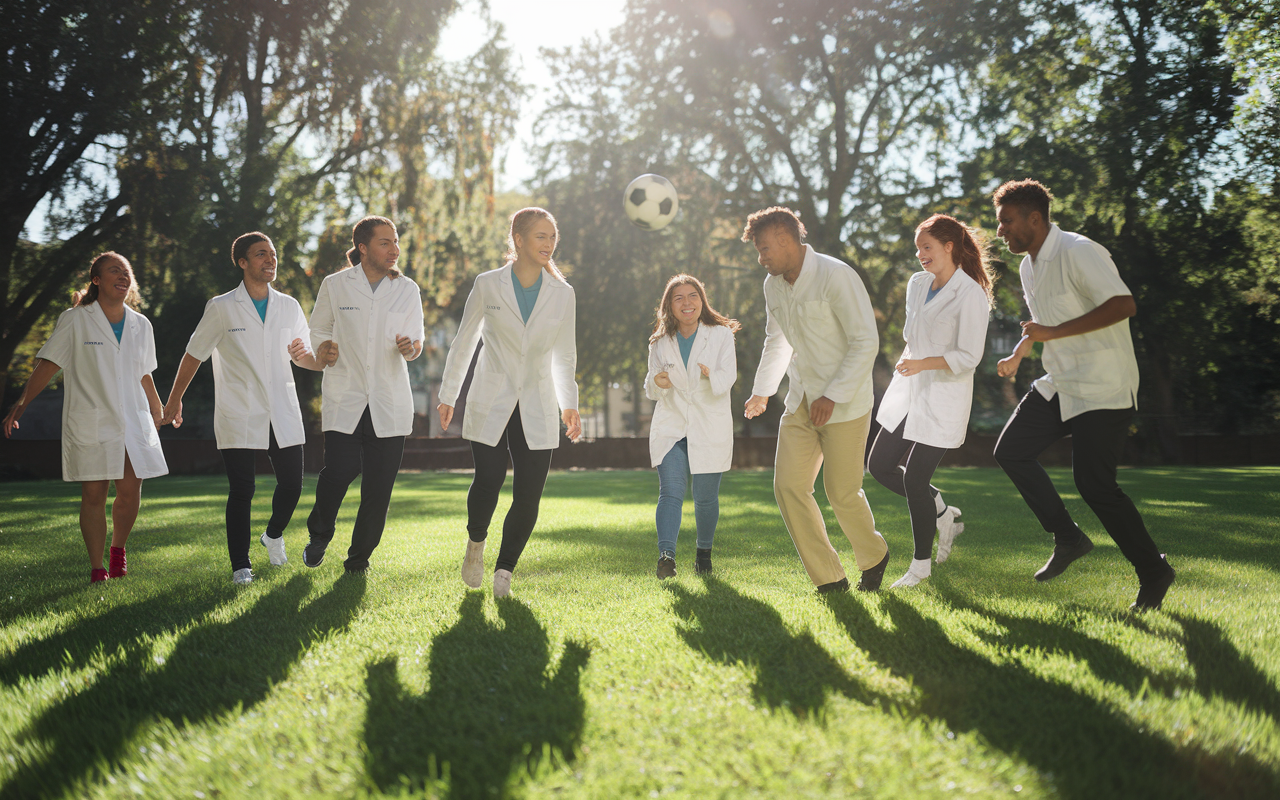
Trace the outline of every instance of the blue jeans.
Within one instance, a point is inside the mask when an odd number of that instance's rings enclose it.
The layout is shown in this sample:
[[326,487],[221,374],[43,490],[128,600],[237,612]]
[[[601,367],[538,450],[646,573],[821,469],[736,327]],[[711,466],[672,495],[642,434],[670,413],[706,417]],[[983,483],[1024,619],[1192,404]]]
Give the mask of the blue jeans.
[[[682,517],[682,512],[689,472],[688,446],[687,439],[681,439],[671,449],[657,468],[660,484],[660,495],[656,510],[656,525],[660,552],[674,555]],[[697,548],[711,549],[719,512],[718,494],[722,473],[692,474],[692,487],[697,535]]]

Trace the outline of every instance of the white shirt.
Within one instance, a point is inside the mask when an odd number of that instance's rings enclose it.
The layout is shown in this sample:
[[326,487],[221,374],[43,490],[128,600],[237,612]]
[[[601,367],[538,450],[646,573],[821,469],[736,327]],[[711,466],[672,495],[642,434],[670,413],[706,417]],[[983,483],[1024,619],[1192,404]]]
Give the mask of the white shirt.
[[123,478],[126,453],[138,479],[163,476],[169,472],[141,380],[156,369],[154,337],[150,321],[126,305],[123,334],[119,342],[97,302],[71,308],[61,314],[54,331],[36,357],[54,363],[63,369],[65,391],[62,418],[62,460],[64,481],[113,480]]
[[304,444],[305,435],[288,348],[289,343],[298,338],[309,343],[311,334],[298,301],[269,287],[265,322],[260,316],[243,282],[234,290],[210,299],[186,349],[187,354],[203,362],[212,355],[215,384],[215,435],[219,449],[268,449],[271,429],[280,448]]
[[421,342],[424,338],[423,312],[419,286],[407,277],[383,278],[375,292],[360,265],[327,276],[322,283],[310,320],[312,350],[331,338],[340,348],[336,364],[325,368],[322,384],[322,430],[351,434],[356,428],[367,406],[377,437],[408,436],[413,428],[413,400],[407,365],[395,342],[397,334]]
[[[692,346],[687,365],[681,359],[679,345],[674,336],[665,336],[649,345],[648,372],[645,381],[646,395],[657,403],[650,426],[651,465],[657,468],[677,441],[687,438],[690,473],[724,473],[731,467],[733,446],[733,417],[729,392],[736,379],[737,371],[733,332],[723,325],[708,326],[700,323]],[[664,389],[654,382],[654,376],[666,371],[673,387]],[[699,363],[706,364],[710,371],[709,377],[702,374]]]
[[479,340],[484,342],[469,389],[463,424],[463,438],[496,447],[518,403],[527,444],[533,451],[559,447],[561,411],[578,408],[578,388],[576,382],[576,296],[572,287],[545,270],[537,300],[526,324],[519,309],[512,280],[512,264],[478,275],[467,301],[459,328],[446,360],[439,395],[441,403],[454,407]]
[[915,273],[909,281],[906,294],[906,318],[902,335],[907,343],[901,358],[917,359],[943,357],[949,369],[923,371],[911,376],[895,373],[879,407],[876,420],[889,431],[895,430],[906,417],[903,439],[931,446],[952,449],[963,445],[971,410],[975,368],[982,358],[990,313],[988,297],[980,285],[962,270],[957,270],[931,300],[926,299],[935,276],[928,272]]
[[807,244],[800,274],[792,286],[781,276],[768,275],[764,283],[767,312],[766,340],[754,382],[753,395],[767,397],[774,395],[784,374],[790,379],[785,411],[793,414],[805,396],[810,403],[824,396],[836,403],[829,424],[854,420],[870,412],[873,405],[872,369],[879,345],[874,313],[865,286],[853,269],[839,260],[817,253]]
[[[1048,400],[1059,394],[1063,421],[1090,410],[1136,408],[1139,374],[1127,318],[1105,328],[1044,343],[1042,361],[1048,373],[1032,384]],[[1052,226],[1035,260],[1025,255],[1019,268],[1025,299],[1035,322],[1045,325],[1058,325],[1088,313],[1112,297],[1131,296],[1107,250],[1086,237]]]

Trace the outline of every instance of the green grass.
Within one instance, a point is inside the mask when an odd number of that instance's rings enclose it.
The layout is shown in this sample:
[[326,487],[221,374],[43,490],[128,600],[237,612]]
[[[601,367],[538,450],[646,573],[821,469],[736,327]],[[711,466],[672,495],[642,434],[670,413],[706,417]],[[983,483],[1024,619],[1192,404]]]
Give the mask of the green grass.
[[[690,506],[673,582],[654,579],[656,477],[652,472],[557,473],[550,476],[539,525],[519,567],[510,602],[464,589],[457,573],[463,551],[467,474],[403,474],[397,483],[389,525],[367,578],[339,577],[357,494],[353,486],[328,562],[312,571],[299,563],[313,479],[287,536],[291,565],[271,568],[255,543],[257,583],[232,587],[223,531],[224,478],[166,478],[147,482],[127,579],[90,586],[77,524],[78,485],[48,482],[0,484],[0,797],[243,797],[424,795],[434,797],[984,797],[1280,797],[1280,578],[1280,468],[1126,470],[1121,478],[1179,573],[1163,611],[1135,618],[1126,611],[1137,589],[1133,573],[1076,495],[1067,502],[1099,547],[1058,581],[1039,586],[1030,578],[1051,547],[1005,477],[996,470],[944,469],[937,479],[968,525],[949,561],[920,589],[821,598],[813,592],[777,515],[768,472],[732,472],[724,481],[713,580],[694,577]],[[893,553],[886,584],[904,572],[911,555],[905,501],[870,485],[867,493]],[[264,476],[254,505],[257,524],[265,523],[272,481]],[[837,548],[852,570],[850,550],[829,516]],[[1054,472],[1060,487],[1072,489],[1068,473]]]

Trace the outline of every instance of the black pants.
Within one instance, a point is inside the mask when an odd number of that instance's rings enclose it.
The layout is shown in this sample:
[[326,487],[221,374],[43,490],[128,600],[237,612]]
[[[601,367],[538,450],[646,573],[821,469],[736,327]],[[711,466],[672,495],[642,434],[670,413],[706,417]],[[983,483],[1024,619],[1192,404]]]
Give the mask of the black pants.
[[[251,504],[256,488],[256,457],[259,450],[247,449],[226,449],[220,451],[228,479],[229,491],[225,512],[228,550],[233,571],[250,567],[251,523]],[[277,481],[272,502],[272,513],[266,528],[267,535],[272,539],[281,537],[295,510],[301,494],[303,481],[303,446],[299,444],[284,449],[278,446],[273,430],[269,430],[269,444],[267,452]]]
[[318,476],[315,505],[307,522],[311,541],[328,543],[334,536],[338,512],[351,482],[363,473],[359,505],[347,558],[344,564],[347,570],[362,570],[368,567],[370,556],[379,543],[384,529],[391,495],[402,459],[405,441],[405,436],[377,437],[367,406],[353,434],[346,434],[335,431],[325,431],[324,466]]
[[484,541],[506,476],[509,454],[513,472],[513,500],[503,524],[503,537],[495,568],[513,571],[530,537],[537,520],[540,502],[554,450],[531,450],[527,443],[517,405],[499,442],[493,447],[477,442],[471,442],[475,467],[475,475],[467,497],[469,538],[473,541]]
[[[882,485],[899,495],[907,498],[914,542],[914,558],[918,560],[931,559],[937,517],[934,497],[939,491],[929,483],[947,449],[926,445],[908,440],[903,437],[906,422],[905,418],[894,432],[882,427],[875,440],[869,457],[868,468],[874,478]],[[901,465],[904,455],[907,463]]]
[[1033,387],[1021,401],[1006,425],[997,443],[994,455],[1046,531],[1051,532],[1057,545],[1073,545],[1082,535],[1049,477],[1036,458],[1052,443],[1068,435],[1072,437],[1072,469],[1076,487],[1121,551],[1134,567],[1141,582],[1160,577],[1167,569],[1134,504],[1116,482],[1117,468],[1134,408],[1096,410],[1083,413],[1066,421],[1062,421],[1059,396],[1047,400]]

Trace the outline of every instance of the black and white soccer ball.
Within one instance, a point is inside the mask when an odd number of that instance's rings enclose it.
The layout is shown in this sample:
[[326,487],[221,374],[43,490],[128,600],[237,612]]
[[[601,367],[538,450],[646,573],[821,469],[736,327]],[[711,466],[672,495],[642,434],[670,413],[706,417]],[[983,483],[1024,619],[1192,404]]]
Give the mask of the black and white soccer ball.
[[669,180],[659,175],[650,173],[641,175],[629,183],[624,194],[624,209],[631,222],[641,228],[652,231],[661,229],[668,225],[677,215],[679,204],[677,192],[673,184]]

